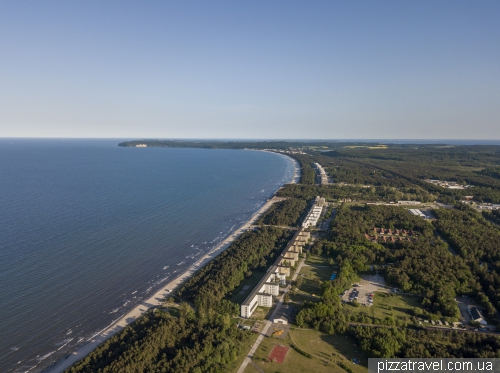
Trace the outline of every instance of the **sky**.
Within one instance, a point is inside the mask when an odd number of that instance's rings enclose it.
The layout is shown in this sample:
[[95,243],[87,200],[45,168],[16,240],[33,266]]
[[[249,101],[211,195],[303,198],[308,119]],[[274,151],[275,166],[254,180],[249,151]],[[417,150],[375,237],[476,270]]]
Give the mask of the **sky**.
[[425,1],[291,1],[50,1],[20,1],[3,2],[0,14],[0,137],[168,138],[295,139],[500,139],[500,1]]

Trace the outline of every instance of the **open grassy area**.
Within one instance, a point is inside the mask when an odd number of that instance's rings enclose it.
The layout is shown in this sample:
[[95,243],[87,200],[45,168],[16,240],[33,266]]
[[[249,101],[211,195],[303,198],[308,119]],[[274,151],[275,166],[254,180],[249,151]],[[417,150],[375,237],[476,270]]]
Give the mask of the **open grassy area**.
[[248,364],[244,371],[244,373],[260,373],[260,371],[255,368],[252,364]]
[[329,259],[324,257],[315,255],[309,254],[309,256],[306,260],[306,264],[319,265],[329,265]]
[[251,315],[251,319],[258,320],[264,320],[268,315],[273,308],[275,308],[273,304],[273,306],[272,308],[259,306],[255,309],[254,313]]
[[[240,285],[231,292],[232,294],[229,300],[237,304],[241,304],[255,287],[260,280],[262,279],[266,272],[262,272],[254,271],[252,275],[242,281],[241,281]],[[242,290],[245,288],[247,290]]]
[[[359,348],[350,337],[340,336],[330,336],[315,330],[299,329],[292,329],[284,340],[280,340],[266,336],[256,352],[254,359],[255,364],[261,368],[266,373],[304,372],[325,373],[330,372],[345,373],[345,370],[336,364],[340,362],[348,366],[356,373],[366,373],[367,359],[359,352]],[[301,354],[292,348],[288,352],[287,356],[282,364],[267,361],[267,358],[275,345],[281,345],[289,347],[293,345],[312,355],[312,359]],[[361,361],[361,365],[354,364],[352,361],[353,357]],[[251,368],[248,372],[255,372]]]
[[298,278],[302,278],[302,284],[299,290],[290,295],[290,304],[298,310],[300,310],[305,301],[320,301],[322,293],[321,283],[330,279],[330,275],[338,268],[334,266],[314,266],[303,266]]
[[303,266],[300,274],[298,275],[303,278],[303,283],[300,288],[300,291],[312,295],[321,295],[321,286],[322,282],[329,280],[332,274],[336,269],[336,266],[320,265],[310,265],[308,266]]
[[421,303],[421,297],[417,296],[403,295],[399,295],[388,293],[375,292],[375,294],[373,306],[365,306],[355,307],[348,304],[344,305],[344,310],[351,314],[360,315],[364,315],[376,318],[381,320],[387,317],[391,317],[395,319],[403,320],[408,323],[411,323],[411,316],[412,318],[411,309],[414,308],[422,308]]

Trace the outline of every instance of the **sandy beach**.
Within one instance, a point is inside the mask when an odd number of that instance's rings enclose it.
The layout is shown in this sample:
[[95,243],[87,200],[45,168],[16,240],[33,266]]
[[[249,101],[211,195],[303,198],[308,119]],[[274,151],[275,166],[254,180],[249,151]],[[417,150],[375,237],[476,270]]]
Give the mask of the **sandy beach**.
[[88,342],[60,361],[54,366],[47,371],[51,373],[58,373],[63,371],[92,352],[98,345],[119,332],[146,312],[152,307],[160,305],[162,300],[189,278],[201,268],[227,248],[233,241],[246,231],[269,209],[271,205],[286,198],[274,196],[270,199],[243,225],[235,231],[221,243],[197,261],[178,277],[161,288],[148,299],[143,301],[127,313],[107,327],[90,338]]

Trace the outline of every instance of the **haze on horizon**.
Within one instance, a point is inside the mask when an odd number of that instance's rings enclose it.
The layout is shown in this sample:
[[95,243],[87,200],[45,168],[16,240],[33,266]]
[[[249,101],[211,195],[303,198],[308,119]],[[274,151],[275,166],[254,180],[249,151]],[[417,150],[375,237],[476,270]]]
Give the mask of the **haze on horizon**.
[[208,138],[365,139],[500,139],[500,26],[500,1],[429,1],[405,2],[388,0],[383,2],[363,1],[268,2],[192,1],[187,2],[151,1],[145,3],[125,1],[34,2],[22,1],[3,3],[0,19],[0,137]]

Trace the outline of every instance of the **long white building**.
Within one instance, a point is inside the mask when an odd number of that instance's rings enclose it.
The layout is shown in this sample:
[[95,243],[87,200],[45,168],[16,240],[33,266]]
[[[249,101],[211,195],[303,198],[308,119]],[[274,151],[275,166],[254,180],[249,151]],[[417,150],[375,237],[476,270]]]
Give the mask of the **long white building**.
[[257,285],[252,292],[241,305],[241,317],[249,318],[258,306],[271,307],[273,302],[273,296],[279,296],[279,282],[283,283],[286,279],[286,275],[280,273],[278,266],[273,265]]
[[321,184],[323,185],[328,184],[328,175],[327,175],[325,170],[324,169],[319,163],[316,163],[314,164],[318,172],[318,175],[320,183]]
[[310,238],[310,233],[301,228],[297,232],[280,255],[269,269],[261,280],[241,305],[240,310],[241,317],[249,318],[258,306],[271,307],[273,303],[273,296],[279,296],[279,285],[286,285],[286,277],[290,276],[290,268],[294,266],[299,259],[299,255],[302,253],[302,249]]
[[301,224],[303,228],[307,228],[311,226],[316,226],[317,223],[321,215],[323,208],[325,204],[325,199],[318,196],[317,196],[312,207],[310,211],[304,220],[305,221]]

